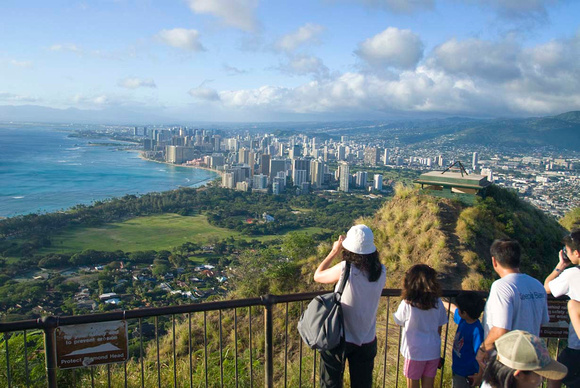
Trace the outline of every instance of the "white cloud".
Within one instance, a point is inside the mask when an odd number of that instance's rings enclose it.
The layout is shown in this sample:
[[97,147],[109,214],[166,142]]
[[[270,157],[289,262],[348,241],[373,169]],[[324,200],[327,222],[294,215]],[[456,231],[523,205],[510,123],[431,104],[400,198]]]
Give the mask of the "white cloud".
[[10,64],[16,67],[27,68],[32,68],[33,66],[33,62],[31,61],[26,61],[10,60]]
[[15,94],[13,93],[0,91],[0,101],[10,102],[23,103],[32,102],[36,102],[40,100],[38,97],[32,97],[34,96]]
[[136,89],[141,87],[150,88],[155,88],[157,87],[153,79],[143,79],[131,77],[128,77],[118,81],[117,85],[124,88],[131,89]]
[[279,69],[284,72],[295,75],[313,75],[316,77],[329,77],[329,70],[324,64],[320,58],[312,56],[303,55],[299,55],[290,58],[289,62],[281,65]]
[[104,94],[88,96],[81,94],[76,94],[72,100],[74,104],[83,106],[92,107],[100,107],[112,104],[114,104],[109,96]]
[[364,5],[369,7],[383,9],[390,12],[397,13],[411,13],[423,10],[428,10],[434,8],[434,0],[350,0],[350,2],[360,3]]
[[293,52],[299,47],[306,44],[311,43],[318,43],[318,37],[323,30],[324,32],[324,27],[316,24],[308,23],[299,28],[295,31],[290,33],[283,36],[275,43],[275,47],[280,50],[288,52]]
[[179,28],[168,30],[162,30],[157,34],[157,38],[164,43],[170,46],[181,49],[189,51],[205,51],[205,49],[199,41],[199,34],[198,30]]
[[[438,47],[417,67],[401,71],[397,74],[390,72],[348,72],[339,76],[320,78],[291,88],[266,85],[257,88],[216,92],[224,110],[232,112],[277,112],[287,114],[317,114],[327,117],[335,117],[338,113],[355,117],[380,117],[385,114],[414,113],[418,112],[469,115],[484,115],[495,116],[508,114],[525,115],[540,115],[555,114],[580,108],[580,39],[579,34],[569,39],[555,40],[524,49],[521,44],[510,40],[496,42],[471,39],[464,41],[451,40]],[[296,60],[296,69],[310,69],[309,64],[316,63],[316,58],[303,56]]]
[[394,27],[390,27],[382,32],[364,41],[359,44],[355,54],[373,66],[389,66],[406,69],[414,68],[423,56],[423,50],[424,46],[419,36],[410,30],[401,30]]
[[211,88],[205,87],[204,88],[203,83],[200,87],[193,88],[188,91],[188,94],[195,98],[199,100],[206,101],[219,101],[220,98],[216,90]]
[[71,52],[79,55],[83,55],[84,51],[81,47],[71,43],[67,43],[63,44],[55,44],[50,47],[49,46],[49,50],[59,52]]
[[475,2],[479,4],[483,7],[489,7],[495,10],[499,15],[510,18],[547,18],[547,7],[552,6],[561,1],[557,0],[464,0],[468,2]]
[[190,8],[194,12],[200,14],[211,14],[223,20],[224,24],[246,31],[255,31],[258,24],[255,15],[255,10],[258,6],[259,0],[187,0]]
[[231,76],[235,75],[239,75],[248,73],[248,71],[246,70],[239,69],[233,66],[231,66],[227,64],[223,64],[223,69],[227,74]]
[[514,42],[507,41],[497,42],[493,42],[476,39],[470,39],[463,41],[459,41],[452,39],[435,48],[431,59],[433,66],[439,66],[447,72],[453,74],[464,74],[489,80],[496,81],[515,79],[520,76],[520,70],[518,60],[520,49]]

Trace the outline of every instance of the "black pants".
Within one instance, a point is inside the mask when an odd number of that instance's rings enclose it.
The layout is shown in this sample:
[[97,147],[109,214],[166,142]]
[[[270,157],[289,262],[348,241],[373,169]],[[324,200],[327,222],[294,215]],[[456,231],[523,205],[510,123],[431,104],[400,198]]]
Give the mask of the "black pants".
[[[345,355],[348,360],[351,384],[352,388],[368,388],[372,387],[372,374],[374,365],[374,361],[377,351],[377,341],[376,338],[372,342],[364,344],[360,346],[350,343],[346,343]],[[343,364],[341,359],[342,353],[341,346],[334,350],[321,352],[320,379],[320,386],[323,388],[341,388],[343,385]]]
[[576,388],[580,387],[580,349],[573,349],[566,347],[560,354],[558,357],[558,361],[567,366],[568,370],[568,374],[566,376],[562,381],[566,387],[571,388]]

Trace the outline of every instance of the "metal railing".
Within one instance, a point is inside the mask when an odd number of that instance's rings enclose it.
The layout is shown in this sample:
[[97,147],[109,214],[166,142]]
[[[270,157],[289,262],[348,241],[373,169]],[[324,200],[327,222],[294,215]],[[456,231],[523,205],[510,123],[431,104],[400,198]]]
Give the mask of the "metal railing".
[[[317,387],[319,353],[304,346],[296,330],[296,325],[306,302],[327,291],[286,295],[267,295],[257,298],[202,303],[84,315],[59,317],[51,316],[38,319],[0,324],[0,333],[3,333],[5,373],[0,373],[0,385],[8,387],[82,387],[86,386],[129,387],[210,387],[218,386]],[[58,326],[125,320],[131,330],[129,359],[123,363],[64,370],[58,370],[56,362],[55,331]],[[373,380],[376,387],[396,387],[405,385],[404,378],[400,372],[401,358],[399,351],[401,330],[389,319],[396,305],[390,300],[401,295],[399,289],[383,289],[377,324],[378,353],[376,357]],[[448,360],[443,366],[438,377],[439,386],[443,387],[451,378],[451,344],[449,340],[450,326],[454,326],[452,318],[444,330],[442,342],[442,355]],[[444,291],[444,297],[455,297],[459,291]],[[39,335],[43,332],[43,350]]]

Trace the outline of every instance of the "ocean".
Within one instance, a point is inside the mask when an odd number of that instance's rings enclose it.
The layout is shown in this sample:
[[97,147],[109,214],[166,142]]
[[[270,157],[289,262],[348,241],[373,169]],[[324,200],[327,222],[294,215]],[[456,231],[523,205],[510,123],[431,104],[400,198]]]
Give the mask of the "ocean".
[[180,187],[195,187],[200,186],[216,178],[218,174],[206,170],[174,166],[142,160],[136,151],[119,150],[114,146],[92,146],[88,142],[97,143],[118,142],[105,139],[89,139],[68,137],[69,133],[54,127],[1,125],[0,130],[0,218],[31,213],[51,212],[69,208],[77,204],[89,204],[96,200],[100,200],[132,194],[166,191]]

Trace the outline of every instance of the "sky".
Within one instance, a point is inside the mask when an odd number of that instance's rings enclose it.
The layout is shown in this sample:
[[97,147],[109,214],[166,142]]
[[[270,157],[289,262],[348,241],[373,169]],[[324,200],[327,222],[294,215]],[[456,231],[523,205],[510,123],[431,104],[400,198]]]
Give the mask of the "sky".
[[224,121],[278,121],[372,119],[455,116],[486,117],[518,117],[551,115],[580,109],[580,1],[570,0],[259,0],[1,0],[0,11],[0,105],[37,105],[60,109],[76,108],[85,110],[124,109],[183,120]]

